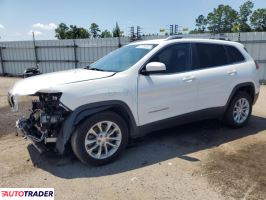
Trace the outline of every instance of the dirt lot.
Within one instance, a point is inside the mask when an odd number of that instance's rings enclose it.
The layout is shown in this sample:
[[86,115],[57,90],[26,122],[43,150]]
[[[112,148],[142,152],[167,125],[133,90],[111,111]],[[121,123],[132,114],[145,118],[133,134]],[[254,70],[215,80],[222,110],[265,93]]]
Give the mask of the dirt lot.
[[210,120],[178,127],[151,134],[137,141],[129,147],[119,160],[106,166],[98,167],[86,166],[82,164],[72,156],[62,158],[47,156],[40,156],[30,144],[30,142],[16,136],[14,125],[17,118],[26,113],[29,103],[20,103],[20,112],[13,114],[7,104],[6,97],[8,89],[18,79],[0,77],[0,176],[1,180],[0,187],[55,187],[56,199],[180,199],[206,200],[223,199],[266,199],[266,94],[266,87],[262,85],[260,96],[253,110],[253,115],[248,125],[244,128],[236,130],[225,128],[217,120]]

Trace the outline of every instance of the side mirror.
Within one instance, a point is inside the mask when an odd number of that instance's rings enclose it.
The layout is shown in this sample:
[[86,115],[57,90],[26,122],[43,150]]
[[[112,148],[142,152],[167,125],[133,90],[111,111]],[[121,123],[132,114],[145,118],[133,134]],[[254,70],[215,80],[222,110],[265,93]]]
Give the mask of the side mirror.
[[155,72],[161,72],[166,70],[166,67],[164,63],[158,62],[151,62],[147,64],[146,67],[146,72],[148,73],[152,72],[150,73]]

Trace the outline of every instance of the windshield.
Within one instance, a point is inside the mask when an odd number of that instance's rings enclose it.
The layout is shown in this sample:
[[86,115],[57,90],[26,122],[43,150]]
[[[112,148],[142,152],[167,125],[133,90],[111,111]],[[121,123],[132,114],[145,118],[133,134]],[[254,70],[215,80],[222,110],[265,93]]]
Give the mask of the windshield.
[[136,63],[148,53],[152,49],[157,45],[154,44],[140,44],[136,45],[131,45],[125,46],[116,50],[105,56],[89,66],[89,69],[104,71],[120,72],[126,70],[132,66]]

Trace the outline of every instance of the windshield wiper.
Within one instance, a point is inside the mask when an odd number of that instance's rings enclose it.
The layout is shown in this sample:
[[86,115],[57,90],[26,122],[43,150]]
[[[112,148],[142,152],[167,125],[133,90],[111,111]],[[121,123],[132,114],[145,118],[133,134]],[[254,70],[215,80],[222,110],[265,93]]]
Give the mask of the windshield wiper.
[[85,69],[99,71],[105,71],[105,70],[93,67],[92,68],[89,64],[88,66],[84,67]]
[[111,72],[115,72],[116,73],[120,71],[114,71],[106,70],[98,68],[93,67],[89,65],[83,68],[85,69],[97,71]]
[[91,70],[100,71],[105,71],[105,70],[97,68],[91,67],[87,69]]

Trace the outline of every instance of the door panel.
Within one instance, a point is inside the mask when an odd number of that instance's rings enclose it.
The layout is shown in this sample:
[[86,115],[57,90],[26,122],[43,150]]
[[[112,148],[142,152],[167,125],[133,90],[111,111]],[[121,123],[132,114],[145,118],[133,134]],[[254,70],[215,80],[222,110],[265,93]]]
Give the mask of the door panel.
[[191,72],[191,47],[190,43],[178,43],[167,46],[161,50],[150,59],[149,62],[160,62],[165,64],[166,68],[165,72],[160,72],[160,74],[139,75],[138,82],[138,110],[139,122],[141,125],[165,119],[186,113],[194,111],[194,108],[197,91],[196,76],[195,78],[194,72]]
[[229,95],[232,90],[231,84],[237,73],[233,66],[229,64],[229,60],[227,56],[227,52],[224,46],[222,45],[211,43],[194,43],[192,46],[193,51],[192,56],[192,61],[193,63],[192,70],[193,68],[198,81],[198,91],[196,107],[197,110],[207,109],[208,108],[221,107],[225,105],[227,101]]
[[194,108],[197,91],[197,85],[195,77],[193,72],[187,72],[185,73],[155,75],[146,76],[142,75],[139,76],[138,87],[138,109],[139,121],[141,125],[168,118],[194,111],[196,109]]
[[209,69],[195,71],[195,75],[197,76],[198,84],[198,94],[196,106],[197,110],[200,110],[208,108],[220,107],[225,105],[227,101],[228,97],[228,96],[232,90],[231,86],[231,82],[233,78],[233,76],[229,74],[228,75],[228,71],[232,70],[232,66],[224,66],[226,67],[221,67]]

